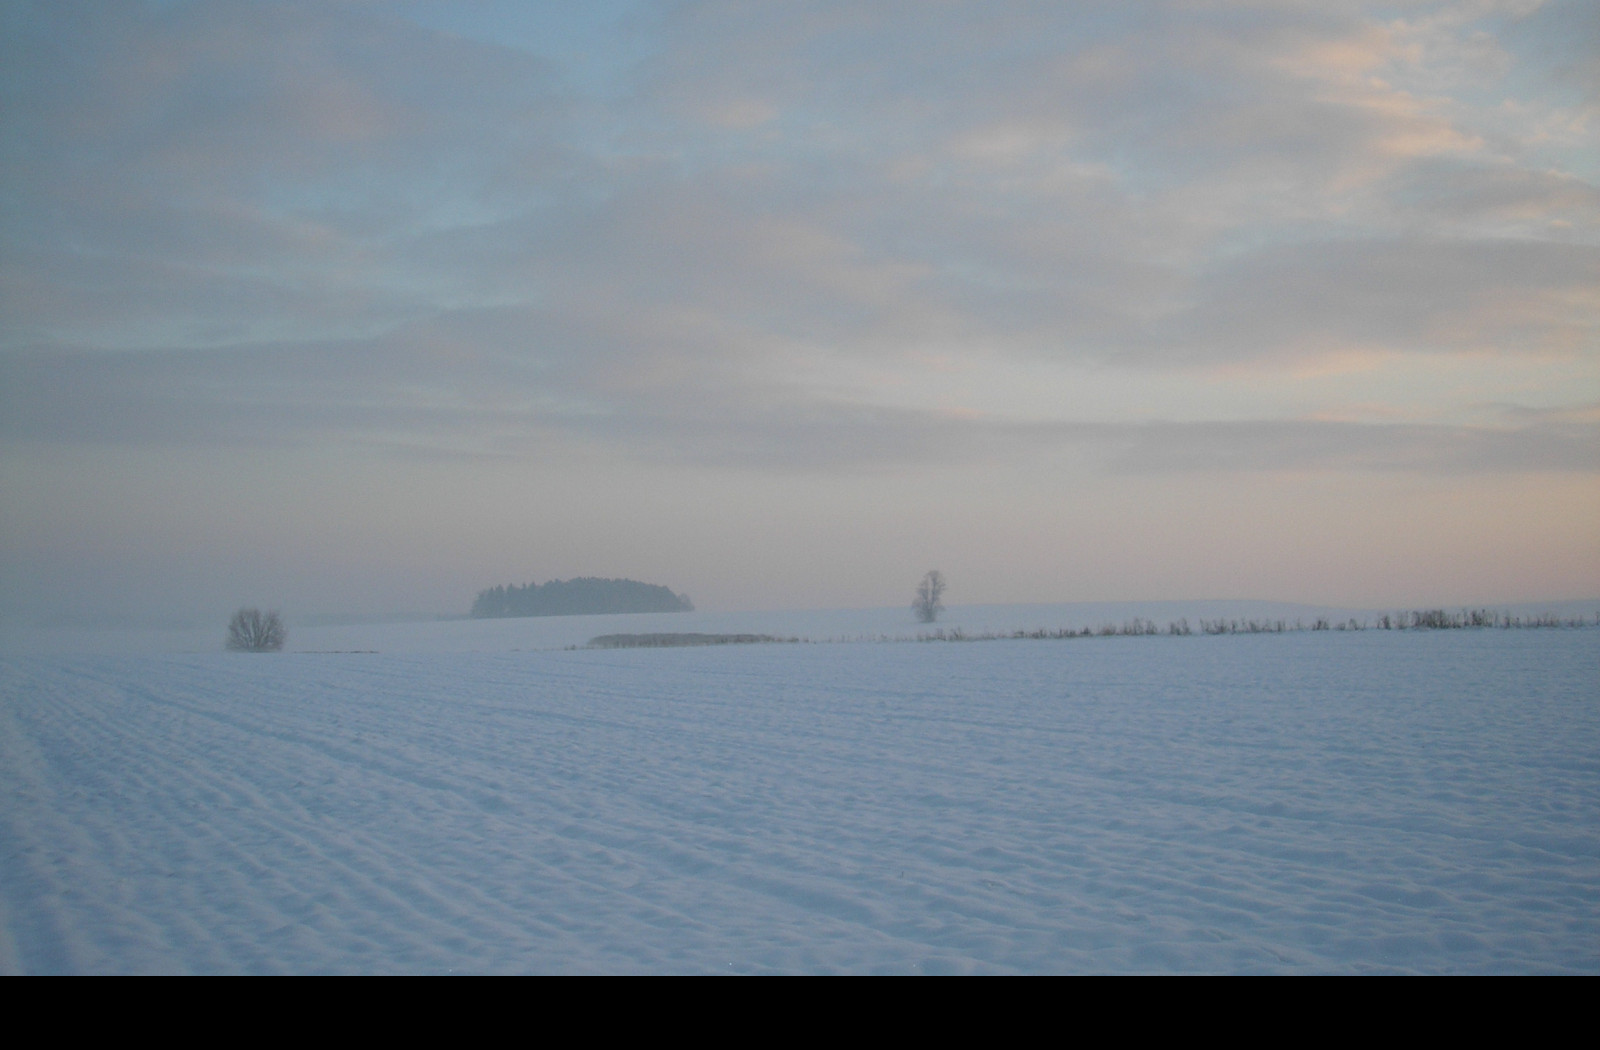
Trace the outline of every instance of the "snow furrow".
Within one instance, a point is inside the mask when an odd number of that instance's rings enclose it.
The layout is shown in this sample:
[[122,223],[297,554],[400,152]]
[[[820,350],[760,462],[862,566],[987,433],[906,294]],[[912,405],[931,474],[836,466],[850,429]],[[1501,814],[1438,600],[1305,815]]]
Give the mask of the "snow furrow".
[[0,665],[0,966],[7,972],[484,972],[1597,971],[1600,954],[1600,699],[1593,681],[1598,632],[1369,633],[1337,636],[1139,638],[970,645],[855,645],[520,653],[312,654],[18,659]]

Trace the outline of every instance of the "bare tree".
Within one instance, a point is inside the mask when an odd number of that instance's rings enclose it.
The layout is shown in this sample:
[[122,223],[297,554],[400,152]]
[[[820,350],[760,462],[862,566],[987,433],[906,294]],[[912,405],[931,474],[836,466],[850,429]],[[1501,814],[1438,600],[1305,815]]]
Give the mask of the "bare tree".
[[934,623],[944,607],[941,600],[947,585],[942,573],[933,569],[927,573],[917,587],[916,596],[911,606],[920,621],[924,623]]
[[226,645],[227,649],[254,652],[281,651],[286,641],[286,631],[280,615],[277,611],[262,612],[255,608],[240,608],[229,621]]

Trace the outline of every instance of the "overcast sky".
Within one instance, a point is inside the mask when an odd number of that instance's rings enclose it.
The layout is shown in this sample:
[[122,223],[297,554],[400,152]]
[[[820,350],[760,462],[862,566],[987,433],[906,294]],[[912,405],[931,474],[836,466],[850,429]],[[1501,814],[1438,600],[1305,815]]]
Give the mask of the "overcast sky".
[[1390,607],[1600,597],[1600,5],[1588,0],[1436,3],[692,2],[51,2],[0,7],[0,618],[206,621],[248,602],[289,613],[464,612],[481,587],[593,574],[662,582],[709,609],[901,605],[929,567],[949,577],[948,603],[1247,598]]

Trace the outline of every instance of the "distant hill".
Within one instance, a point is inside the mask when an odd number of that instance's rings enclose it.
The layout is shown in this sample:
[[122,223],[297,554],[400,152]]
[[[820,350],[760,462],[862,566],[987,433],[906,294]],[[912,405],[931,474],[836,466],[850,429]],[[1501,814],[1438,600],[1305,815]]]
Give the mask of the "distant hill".
[[480,592],[472,605],[471,616],[475,618],[519,617],[690,611],[694,608],[686,596],[676,594],[666,587],[632,580],[585,577],[566,581],[554,580],[541,584],[497,586]]

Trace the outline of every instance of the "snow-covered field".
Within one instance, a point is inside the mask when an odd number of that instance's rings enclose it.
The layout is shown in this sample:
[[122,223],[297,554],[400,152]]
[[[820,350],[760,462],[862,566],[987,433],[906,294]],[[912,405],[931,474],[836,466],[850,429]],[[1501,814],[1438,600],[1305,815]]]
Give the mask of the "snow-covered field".
[[[292,629],[292,647],[381,650],[250,655],[214,651],[14,656],[0,662],[0,964],[6,973],[257,972],[1600,972],[1600,629],[1316,633],[927,644],[844,643],[611,651],[553,649],[613,630],[661,630],[654,616]],[[863,612],[860,625],[703,616],[662,620],[673,630],[738,630],[834,637],[879,634]]]

